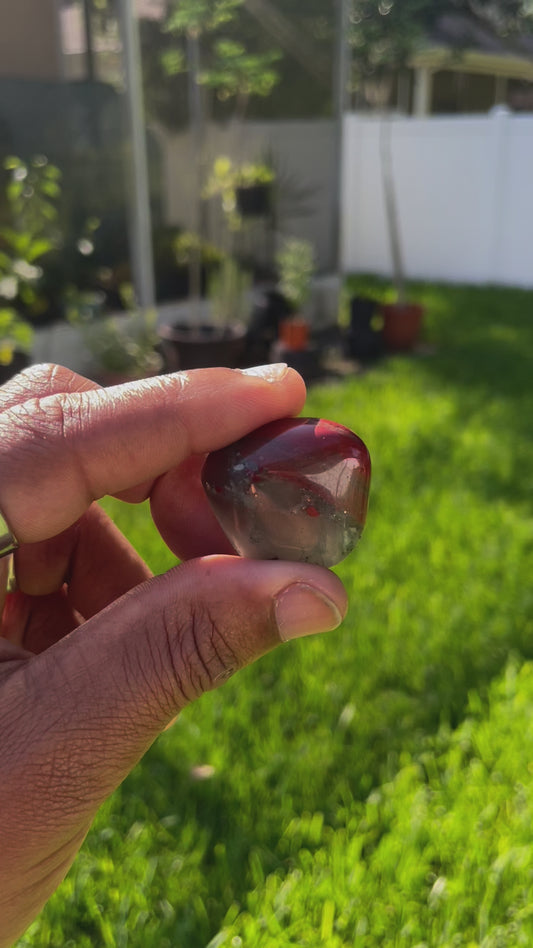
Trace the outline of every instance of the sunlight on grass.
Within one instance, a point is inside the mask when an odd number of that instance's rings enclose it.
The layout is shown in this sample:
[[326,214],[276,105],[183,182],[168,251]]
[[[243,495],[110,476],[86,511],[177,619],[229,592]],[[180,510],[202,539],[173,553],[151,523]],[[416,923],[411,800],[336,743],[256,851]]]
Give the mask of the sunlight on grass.
[[[357,552],[336,569],[350,591],[350,614],[337,633],[284,646],[184,712],[172,730],[164,734],[100,813],[74,868],[20,946],[154,946],[165,948],[316,946],[496,946],[533,944],[533,798],[533,733],[530,710],[533,699],[533,519],[533,391],[533,295],[521,291],[418,286],[415,294],[428,305],[427,333],[434,355],[391,358],[347,381],[313,388],[305,411],[346,423],[366,440],[374,462],[368,525]],[[147,508],[105,503],[157,573],[174,564],[151,523]],[[211,764],[211,778],[196,780],[194,766]]]

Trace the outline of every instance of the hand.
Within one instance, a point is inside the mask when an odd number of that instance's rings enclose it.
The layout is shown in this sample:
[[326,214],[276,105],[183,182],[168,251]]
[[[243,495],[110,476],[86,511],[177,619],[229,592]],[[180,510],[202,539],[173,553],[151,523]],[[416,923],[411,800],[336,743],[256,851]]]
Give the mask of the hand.
[[[225,369],[197,370],[103,390],[64,368],[41,365],[17,377],[0,390],[0,508],[21,546],[14,556],[17,590],[6,594],[7,559],[0,560],[0,719],[0,946],[10,945],[25,929],[66,874],[100,804],[116,788],[169,721],[188,703],[285,639],[337,627],[346,609],[346,596],[338,579],[324,568],[294,563],[248,561],[235,557],[210,512],[198,478],[205,453],[229,443],[270,420],[300,412],[306,395],[301,378],[292,370],[270,377]],[[145,564],[94,501],[108,493],[136,503],[150,497],[153,517],[166,543],[185,562],[165,575],[152,578]]]

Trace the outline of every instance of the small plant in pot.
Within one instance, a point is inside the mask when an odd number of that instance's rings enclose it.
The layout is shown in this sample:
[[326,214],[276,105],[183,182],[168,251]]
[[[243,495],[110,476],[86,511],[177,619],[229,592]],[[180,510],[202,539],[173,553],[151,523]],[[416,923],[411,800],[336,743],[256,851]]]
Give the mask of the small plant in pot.
[[276,259],[279,275],[278,284],[280,292],[291,308],[292,314],[280,322],[279,331],[279,339],[287,348],[295,350],[302,350],[307,348],[309,340],[309,325],[304,313],[304,308],[310,297],[312,280],[314,272],[314,254],[312,244],[308,241],[291,237],[286,239],[277,254]]
[[301,373],[308,380],[320,375],[321,363],[321,354],[318,346],[310,340],[310,327],[304,309],[310,297],[314,272],[314,254],[312,244],[308,241],[295,238],[286,238],[276,257],[278,272],[278,288],[290,310],[290,315],[279,321],[278,339],[273,348],[273,358],[277,361],[284,361]]
[[211,243],[193,231],[186,230],[178,234],[173,241],[173,253],[175,262],[179,268],[187,268],[189,276],[187,289],[191,303],[200,300],[205,293],[209,275],[220,265],[224,258],[224,253]]
[[271,205],[271,192],[275,174],[268,165],[259,163],[247,163],[237,166],[228,156],[218,156],[214,162],[203,192],[203,197],[207,199],[216,197],[220,198],[222,208],[230,231],[240,230],[244,219],[265,216],[269,213]]
[[159,326],[159,335],[166,368],[170,371],[219,366],[236,367],[240,364],[245,350],[250,306],[249,294],[251,286],[251,279],[232,257],[226,256],[208,280],[208,301],[204,307],[205,317],[190,322],[180,321]]
[[135,307],[132,292],[128,289],[122,289],[122,297],[127,311],[115,316],[102,315],[99,307],[94,305],[93,294],[87,301],[82,293],[71,292],[67,312],[69,322],[79,330],[90,359],[88,374],[93,380],[107,386],[158,374],[162,367],[162,358],[157,348],[158,340],[156,329],[157,313],[153,310],[145,311]]
[[418,340],[422,323],[424,310],[421,305],[407,298],[406,293],[402,246],[393,174],[390,137],[391,129],[390,122],[382,122],[381,136],[382,170],[383,186],[393,269],[393,280],[396,292],[396,301],[381,304],[380,311],[383,318],[383,328],[382,332],[384,345],[390,351],[410,351]]
[[267,165],[245,165],[240,168],[235,189],[237,210],[242,218],[265,217],[270,213],[272,192],[272,186],[274,179],[274,172]]

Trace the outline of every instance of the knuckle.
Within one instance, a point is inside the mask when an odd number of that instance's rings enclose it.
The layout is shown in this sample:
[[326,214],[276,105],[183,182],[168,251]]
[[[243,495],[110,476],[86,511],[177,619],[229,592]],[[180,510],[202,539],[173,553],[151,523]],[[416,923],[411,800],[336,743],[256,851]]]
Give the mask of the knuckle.
[[174,689],[179,703],[189,703],[204,693],[216,687],[232,675],[240,666],[239,658],[231,646],[227,634],[205,603],[195,602],[176,619],[175,615],[164,624],[169,662],[169,670],[173,679]]
[[[8,408],[0,414],[0,457],[4,484],[10,483],[18,497],[30,484],[35,498],[35,471],[42,469],[50,478],[64,473],[66,462],[75,474],[88,503],[94,499],[90,488],[89,477],[83,464],[83,430],[87,419],[82,396],[66,394],[53,394],[48,396],[32,396]],[[62,450],[66,445],[69,451]]]
[[1,447],[5,465],[9,465],[9,460],[13,456],[13,463],[17,462],[17,467],[21,468],[20,459],[36,461],[47,446],[51,436],[57,428],[58,418],[57,413],[43,407],[43,403],[39,398],[33,397],[8,409],[0,417]]
[[36,394],[48,394],[50,391],[57,390],[62,383],[66,384],[72,375],[71,371],[62,366],[52,363],[45,362],[32,365],[23,371],[20,376],[28,383],[35,386]]
[[11,433],[10,441],[22,450],[24,446],[36,453],[40,453],[44,449],[47,453],[51,443],[63,440],[71,434],[74,427],[74,415],[62,398],[55,396],[45,398],[32,397],[8,410],[3,419]]

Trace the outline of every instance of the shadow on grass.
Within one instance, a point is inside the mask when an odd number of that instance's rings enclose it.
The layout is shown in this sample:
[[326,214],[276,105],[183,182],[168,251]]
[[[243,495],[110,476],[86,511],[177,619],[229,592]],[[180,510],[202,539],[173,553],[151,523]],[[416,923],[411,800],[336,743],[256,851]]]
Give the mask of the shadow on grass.
[[490,287],[437,287],[425,288],[421,286],[415,290],[416,296],[427,308],[426,335],[437,347],[438,357],[428,361],[428,370],[437,374],[445,381],[482,396],[486,394],[516,399],[531,391],[531,381],[533,370],[533,291]]
[[[435,353],[422,359],[412,355],[396,357],[416,362],[416,372],[422,381],[425,377],[428,389],[437,386],[452,393],[455,415],[455,429],[434,437],[431,432],[421,432],[410,446],[413,477],[412,489],[417,490],[448,465],[456,452],[457,441],[466,426],[478,417],[483,425],[490,426],[499,439],[499,457],[486,458],[486,464],[466,470],[471,487],[490,501],[502,498],[530,504],[533,493],[533,473],[529,454],[533,433],[533,291],[495,287],[429,286],[420,284],[413,287],[413,296],[427,307],[425,335]],[[377,282],[379,294],[386,295],[388,286],[370,278],[370,293]],[[514,467],[505,471],[505,453],[514,457]],[[355,284],[362,292],[367,284],[365,278],[358,278]]]

